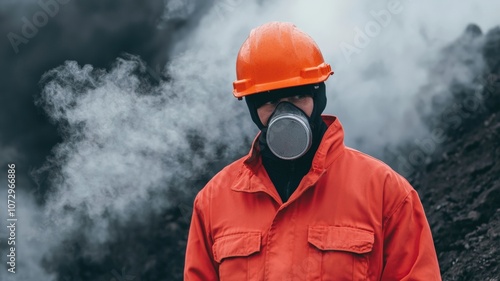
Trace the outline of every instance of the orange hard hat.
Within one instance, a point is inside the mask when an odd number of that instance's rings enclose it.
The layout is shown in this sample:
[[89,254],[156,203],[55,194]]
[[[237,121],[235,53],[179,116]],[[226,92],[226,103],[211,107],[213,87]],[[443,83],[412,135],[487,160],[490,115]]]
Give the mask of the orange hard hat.
[[329,64],[325,63],[320,49],[311,37],[291,23],[281,22],[270,22],[252,30],[249,36],[240,48],[237,58],[236,65],[237,80],[233,82],[233,95],[238,98],[266,91],[322,82],[326,80],[333,73]]

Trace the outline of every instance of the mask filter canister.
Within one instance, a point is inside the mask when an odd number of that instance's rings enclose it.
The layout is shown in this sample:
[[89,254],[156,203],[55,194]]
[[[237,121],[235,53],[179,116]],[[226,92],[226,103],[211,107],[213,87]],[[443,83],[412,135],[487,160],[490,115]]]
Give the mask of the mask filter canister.
[[267,133],[266,138],[267,144],[272,153],[278,157],[285,160],[293,160],[299,158],[307,153],[312,143],[312,133],[307,116],[299,109],[289,102],[280,102],[276,108],[268,123]]

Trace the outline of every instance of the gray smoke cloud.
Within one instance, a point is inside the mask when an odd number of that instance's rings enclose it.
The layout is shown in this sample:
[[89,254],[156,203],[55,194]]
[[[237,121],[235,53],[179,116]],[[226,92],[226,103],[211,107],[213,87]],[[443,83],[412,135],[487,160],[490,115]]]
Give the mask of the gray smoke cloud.
[[[448,60],[444,60],[442,49],[461,35],[468,23],[477,23],[484,31],[498,24],[494,10],[499,4],[492,1],[484,1],[480,3],[471,3],[394,1],[365,1],[354,3],[334,3],[322,0],[312,5],[304,1],[279,2],[257,5],[240,1],[220,1],[215,3],[212,18],[206,17],[196,35],[178,43],[177,50],[185,50],[189,45],[204,46],[218,43],[226,55],[225,63],[220,65],[234,78],[234,54],[250,29],[266,22],[276,20],[292,22],[314,38],[322,50],[326,61],[332,64],[335,73],[327,82],[327,93],[329,100],[325,113],[337,115],[345,126],[347,144],[378,157],[382,157],[382,147],[416,139],[429,133],[420,116],[430,109],[416,106],[418,100],[428,106],[437,94],[442,98],[450,94],[442,92],[454,81],[459,80],[466,84],[471,83],[475,74],[484,67],[479,50],[481,43],[476,44],[476,48],[455,50]],[[439,81],[435,81],[432,70],[439,67],[448,71]],[[226,8],[225,14],[220,15],[221,6]],[[474,61],[473,65],[468,64],[464,57]],[[233,80],[227,79],[227,85]]]
[[[195,67],[193,59],[186,64],[181,57],[169,66],[171,82],[165,82],[157,87],[144,89],[134,71],[141,67],[140,62],[119,60],[115,68],[108,73],[97,72],[89,65],[81,67],[71,61],[47,74],[56,78],[47,84],[42,94],[41,102],[55,122],[64,122],[66,141],[56,147],[51,163],[61,168],[52,180],[57,190],[47,203],[51,212],[58,213],[66,206],[85,209],[91,218],[99,217],[106,211],[129,218],[128,211],[136,213],[142,209],[128,210],[130,206],[143,206],[147,203],[152,208],[168,208],[167,198],[152,198],[147,194],[154,189],[165,189],[170,178],[189,178],[193,172],[207,169],[207,161],[217,158],[217,144],[223,139],[241,143],[245,141],[245,127],[233,125],[221,119],[238,120],[244,108],[235,106],[230,99],[223,99],[219,83],[210,81],[210,77],[199,76],[192,72],[193,67],[211,72],[211,66],[201,63]],[[188,139],[191,131],[207,144],[195,151],[202,154],[202,158],[195,154]],[[183,187],[177,187],[177,191],[183,191]],[[189,161],[179,161],[185,157]]]
[[[106,252],[104,244],[113,239],[111,221],[132,222],[151,212],[156,213],[176,205],[180,199],[191,196],[198,189],[184,185],[201,173],[213,173],[232,158],[247,152],[249,143],[257,131],[249,117],[244,103],[231,97],[235,58],[239,47],[253,27],[274,20],[293,22],[316,40],[336,74],[327,81],[328,106],[324,113],[336,114],[345,126],[347,144],[380,157],[384,146],[424,137],[429,133],[421,118],[420,110],[431,110],[427,105],[438,96],[447,95],[445,90],[454,80],[470,83],[474,78],[473,71],[484,67],[475,50],[457,49],[455,56],[469,56],[475,63],[466,67],[452,60],[444,61],[447,79],[433,80],[430,72],[442,56],[441,49],[459,36],[471,21],[486,29],[498,24],[497,14],[500,4],[496,1],[468,3],[420,1],[402,1],[396,2],[376,1],[348,2],[316,1],[313,5],[305,1],[276,1],[269,3],[254,1],[219,0],[201,17],[199,25],[178,40],[168,54],[171,59],[164,69],[169,79],[154,86],[141,78],[147,67],[137,58],[118,59],[113,68],[108,71],[70,61],[44,75],[44,87],[38,103],[58,126],[63,138],[39,172],[48,173],[51,190],[42,207],[29,202],[30,195],[25,194],[21,239],[20,270],[15,280],[52,280],[56,277],[44,272],[42,260],[64,241],[78,235],[89,241],[83,255],[99,260]],[[192,14],[194,5],[191,1],[169,1],[164,18],[170,20]],[[415,104],[425,104],[422,109]]]
[[209,6],[205,1],[191,1],[195,6],[189,12],[171,19],[162,19],[171,0],[157,1],[111,0],[106,1],[90,0],[25,0],[21,1],[0,1],[0,62],[0,84],[2,88],[0,99],[0,111],[4,117],[0,119],[0,150],[9,148],[16,151],[16,158],[0,157],[0,163],[3,167],[8,161],[14,161],[19,165],[18,176],[24,179],[23,187],[27,189],[38,189],[38,196],[44,196],[45,186],[36,186],[29,175],[30,171],[42,165],[53,146],[61,140],[54,126],[48,123],[42,109],[34,106],[33,99],[40,91],[39,81],[44,72],[61,64],[68,59],[75,60],[82,64],[91,64],[95,67],[108,68],[115,59],[125,53],[131,53],[140,57],[148,64],[148,73],[155,81],[161,78],[161,70],[168,59],[168,48],[196,24],[199,14]]
[[[490,9],[499,5],[491,1],[476,3],[454,3],[446,1],[437,3],[428,1],[421,2],[405,1],[372,1],[365,8],[353,7],[348,12],[351,18],[340,23],[334,23],[336,16],[331,17],[332,21],[328,26],[337,26],[325,42],[328,52],[326,56],[334,61],[336,73],[329,85],[331,99],[327,111],[337,114],[344,124],[346,131],[346,143],[380,158],[383,145],[393,145],[421,138],[429,134],[426,125],[422,123],[421,116],[428,109],[417,106],[417,100],[425,102],[419,104],[429,105],[436,95],[445,96],[450,94],[442,91],[450,86],[450,82],[459,79],[468,85],[483,66],[478,48],[465,50],[458,50],[446,61],[442,60],[441,49],[461,35],[467,24],[474,22],[487,29],[498,23]],[[430,70],[435,68],[438,63],[442,69],[448,70],[437,82]],[[472,66],[464,64],[462,57],[469,57],[476,63]]]
[[[217,149],[221,139],[247,144],[245,126],[232,125],[221,119],[238,120],[244,108],[235,106],[232,101],[221,97],[220,84],[209,81],[210,77],[203,77],[191,72],[193,67],[210,72],[211,67],[202,62],[197,66],[193,65],[194,61],[185,62],[179,57],[168,68],[172,81],[162,83],[157,87],[144,89],[134,71],[141,68],[140,62],[119,60],[115,68],[108,73],[95,70],[89,65],[81,67],[72,61],[48,73],[54,79],[46,85],[41,97],[41,102],[55,122],[64,122],[65,141],[54,149],[54,155],[46,169],[56,169],[51,182],[56,190],[48,199],[45,209],[46,215],[61,225],[69,232],[81,230],[83,226],[74,218],[81,216],[93,221],[84,232],[94,241],[87,250],[87,255],[102,255],[99,246],[109,240],[108,220],[112,219],[125,222],[133,217],[143,217],[152,211],[159,211],[174,206],[175,199],[166,197],[165,190],[169,188],[187,195],[194,191],[188,186],[176,186],[175,183],[186,183],[194,173],[205,173],[210,170],[209,163],[220,156]],[[192,132],[205,143],[194,150],[189,139]],[[229,148],[225,153],[238,154],[234,149],[242,147],[237,145]]]

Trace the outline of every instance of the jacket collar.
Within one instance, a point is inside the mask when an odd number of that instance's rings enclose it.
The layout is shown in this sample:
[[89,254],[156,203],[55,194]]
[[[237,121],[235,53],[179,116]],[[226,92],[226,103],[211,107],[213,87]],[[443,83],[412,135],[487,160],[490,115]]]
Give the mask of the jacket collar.
[[[344,132],[341,124],[337,117],[330,115],[323,115],[322,117],[328,127],[319,146],[313,159],[310,172],[306,175],[296,191],[303,185],[312,185],[316,182],[326,169],[332,163],[341,155],[344,150]],[[232,187],[234,191],[253,192],[264,191],[277,199],[279,196],[272,183],[262,163],[258,141],[260,135],[259,131],[253,142],[250,151],[244,159],[244,163],[243,168],[240,172],[240,177]]]

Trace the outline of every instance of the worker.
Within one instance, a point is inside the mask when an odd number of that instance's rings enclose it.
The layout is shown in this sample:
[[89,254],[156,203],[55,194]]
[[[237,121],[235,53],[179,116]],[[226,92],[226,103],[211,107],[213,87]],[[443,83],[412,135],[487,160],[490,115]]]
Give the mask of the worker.
[[303,280],[415,280],[428,281],[442,280],[431,233],[423,208],[417,193],[407,181],[383,162],[344,145],[344,132],[338,117],[322,114],[327,102],[325,82],[333,73],[314,40],[291,23],[271,22],[253,29],[239,51],[236,63],[237,80],[233,84],[233,95],[239,99],[244,98],[253,121],[260,130],[247,155],[227,166],[210,180],[195,198],[186,251],[184,277],[186,281]]

